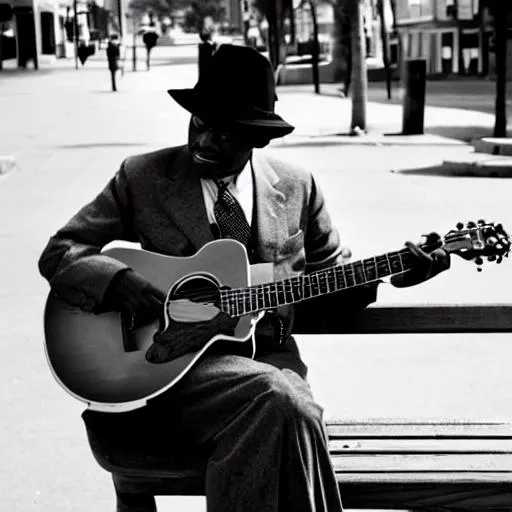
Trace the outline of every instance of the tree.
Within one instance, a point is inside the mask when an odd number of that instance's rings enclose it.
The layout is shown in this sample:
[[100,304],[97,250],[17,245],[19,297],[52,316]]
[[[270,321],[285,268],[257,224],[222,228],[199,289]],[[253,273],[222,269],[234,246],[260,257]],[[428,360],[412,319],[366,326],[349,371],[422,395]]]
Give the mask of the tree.
[[319,30],[317,18],[316,8],[316,4],[315,0],[309,0],[309,3],[312,20],[313,28],[313,35],[312,58],[312,70],[315,93],[318,94],[320,93],[319,64],[319,56],[320,52],[319,41]]
[[275,70],[281,62],[282,63],[285,57],[286,51],[284,36],[284,22],[287,17],[291,16],[291,12],[293,8],[293,4],[292,0],[255,0],[254,5],[265,17],[268,23],[268,37],[269,57]]
[[129,5],[129,8],[137,14],[153,13],[156,18],[162,18],[168,16],[172,19],[173,15],[176,10],[180,9],[189,4],[186,0],[132,0]]
[[386,79],[387,95],[388,99],[391,99],[391,83],[392,75],[390,62],[389,55],[389,41],[387,27],[386,25],[384,0],[377,0],[377,7],[379,15],[380,21],[380,28],[382,48],[383,60],[385,71]]
[[501,0],[488,0],[488,5],[493,16],[494,24],[494,32],[496,63],[496,86],[495,109],[495,116],[494,137],[507,137],[507,116],[506,93],[507,71],[507,55],[508,33],[508,21],[512,12],[512,8],[508,2]]
[[187,3],[190,5],[185,14],[185,27],[196,30],[198,32],[202,32],[205,19],[208,17],[217,22],[222,20],[225,15],[225,9],[222,0],[193,0]]
[[348,6],[346,0],[333,0],[333,7],[334,22],[333,33],[334,38],[333,51],[334,79],[338,82],[343,82],[343,92],[345,96],[348,96],[351,83],[352,62],[351,37],[350,20]]

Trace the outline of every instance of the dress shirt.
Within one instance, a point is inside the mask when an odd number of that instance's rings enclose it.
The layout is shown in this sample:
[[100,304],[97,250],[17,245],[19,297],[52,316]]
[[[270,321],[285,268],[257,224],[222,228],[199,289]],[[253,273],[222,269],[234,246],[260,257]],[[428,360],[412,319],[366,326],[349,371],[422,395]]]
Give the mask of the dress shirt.
[[[229,182],[227,189],[240,204],[247,220],[248,224],[251,225],[253,208],[253,181],[251,159],[249,159],[241,172],[237,175],[224,178],[220,181]],[[201,179],[201,185],[209,223],[212,224],[217,224],[214,212],[214,207],[218,194],[218,189],[214,181],[210,179]]]

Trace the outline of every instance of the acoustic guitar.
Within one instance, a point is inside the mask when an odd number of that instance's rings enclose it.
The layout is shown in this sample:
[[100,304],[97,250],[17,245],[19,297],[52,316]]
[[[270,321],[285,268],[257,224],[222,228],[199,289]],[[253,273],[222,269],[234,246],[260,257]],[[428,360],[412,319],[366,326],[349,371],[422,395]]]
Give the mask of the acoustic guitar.
[[[143,326],[132,326],[128,317],[118,312],[91,314],[69,305],[52,292],[48,296],[45,312],[45,345],[48,361],[54,376],[66,391],[95,410],[116,412],[137,409],[176,384],[209,351],[221,351],[253,357],[255,350],[254,333],[256,325],[267,310],[365,284],[406,271],[412,267],[413,257],[408,248],[290,278],[277,282],[272,281],[272,263],[250,268],[244,245],[229,239],[222,239],[208,243],[192,257],[172,257],[137,249],[111,248],[102,253],[125,263],[147,278],[152,284],[167,292],[160,319]],[[481,265],[484,258],[499,262],[509,253],[511,241],[501,225],[478,221],[448,232],[435,246],[423,246],[427,253],[438,247]],[[157,332],[160,342],[154,343],[153,337]]]

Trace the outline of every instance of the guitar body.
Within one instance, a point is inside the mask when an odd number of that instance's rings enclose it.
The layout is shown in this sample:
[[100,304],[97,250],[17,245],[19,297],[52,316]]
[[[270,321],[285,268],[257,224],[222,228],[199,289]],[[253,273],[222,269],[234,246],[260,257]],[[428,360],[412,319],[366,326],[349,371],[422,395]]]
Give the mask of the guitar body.
[[[265,310],[345,289],[366,284],[390,275],[402,273],[414,267],[415,259],[408,248],[356,262],[329,267],[306,276],[294,277],[274,283],[272,263],[249,267],[245,247],[235,240],[222,239],[207,244],[194,256],[183,258],[165,256],[137,249],[115,248],[102,252],[125,263],[167,294],[161,318],[152,324],[130,331],[120,313],[90,314],[70,306],[52,294],[48,297],[45,314],[46,351],[49,363],[56,379],[72,396],[88,404],[91,409],[116,412],[139,408],[174,385],[211,349],[253,357],[255,352],[254,331]],[[461,224],[443,238],[422,246],[427,253],[440,248],[482,265],[482,256],[498,263],[510,253],[511,239],[501,226],[481,221],[468,223],[466,230]]]
[[[166,256],[141,250],[117,248],[107,250],[102,253],[120,260],[144,276],[157,287],[168,292],[163,318],[165,322],[164,328],[158,321],[132,331],[128,342],[120,313],[112,312],[96,315],[84,312],[67,304],[51,293],[47,300],[45,314],[45,333],[47,358],[55,378],[69,393],[95,410],[118,412],[139,408],[177,383],[210,350],[225,350],[224,344],[229,343],[229,352],[254,357],[254,329],[263,312],[232,318],[210,303],[184,299],[184,293],[200,298],[202,294],[217,290],[222,286],[236,288],[250,285],[250,270],[245,249],[240,243],[230,240],[219,240],[207,244],[194,256],[183,258]],[[166,362],[148,362],[147,349],[152,348],[153,359],[158,360],[158,346],[153,343],[153,335],[160,330],[165,340]]]

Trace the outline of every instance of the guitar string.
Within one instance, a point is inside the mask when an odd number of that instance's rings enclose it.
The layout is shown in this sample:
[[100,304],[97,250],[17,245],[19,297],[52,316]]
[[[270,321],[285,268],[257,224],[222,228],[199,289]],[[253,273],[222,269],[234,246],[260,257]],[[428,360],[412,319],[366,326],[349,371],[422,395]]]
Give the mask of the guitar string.
[[[272,282],[252,286],[245,288],[233,288],[228,290],[227,294],[229,298],[242,295],[254,295],[255,293],[261,295],[269,291],[264,288],[266,286],[272,287],[277,286],[281,286],[284,293],[294,291],[293,285],[285,281],[280,282],[283,284]],[[198,288],[179,298],[200,302],[207,302],[218,298],[218,292],[213,292],[206,288]],[[356,262],[325,268],[300,277],[310,277],[319,274],[321,279],[329,279],[324,273],[359,263],[363,266],[363,261],[356,261]],[[400,249],[402,250],[392,252],[373,258],[374,259],[384,256],[395,255],[402,256],[406,256],[412,252],[407,249]],[[372,281],[378,280],[378,278],[371,280],[366,280],[362,283],[355,282],[355,284],[344,288],[359,286]],[[423,249],[429,249],[438,247],[438,244],[432,244],[423,247]],[[280,294],[281,288],[278,292]]]

